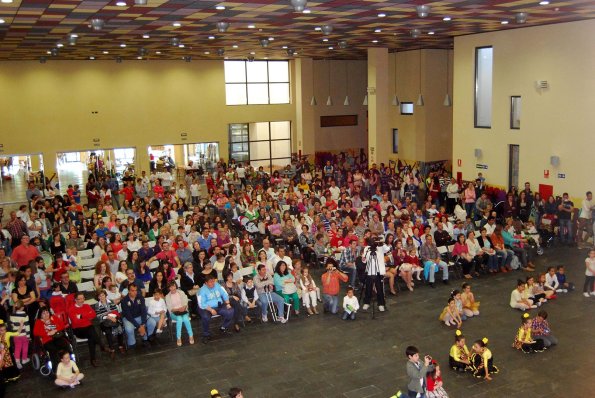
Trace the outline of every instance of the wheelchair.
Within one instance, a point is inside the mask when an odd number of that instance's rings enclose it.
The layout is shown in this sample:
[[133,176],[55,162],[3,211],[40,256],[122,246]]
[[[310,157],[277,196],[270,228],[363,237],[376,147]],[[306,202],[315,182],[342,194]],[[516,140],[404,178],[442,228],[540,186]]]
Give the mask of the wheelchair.
[[[36,336],[33,340],[32,347],[31,362],[33,369],[38,370],[42,376],[47,377],[56,373],[52,363],[50,354],[48,350],[44,348],[40,338]],[[71,359],[76,362],[76,358],[74,353],[74,349],[72,341],[69,336],[67,331],[65,331],[65,336],[61,338],[65,340],[71,356]]]

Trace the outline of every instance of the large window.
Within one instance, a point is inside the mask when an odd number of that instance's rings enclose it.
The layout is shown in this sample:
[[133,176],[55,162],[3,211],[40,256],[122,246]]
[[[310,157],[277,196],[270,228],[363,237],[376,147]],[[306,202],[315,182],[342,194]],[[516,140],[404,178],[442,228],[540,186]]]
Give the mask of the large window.
[[492,118],[492,86],[493,64],[493,47],[480,47],[476,48],[475,59],[475,101],[474,124],[476,128],[491,128]]
[[287,104],[291,101],[290,100],[289,77],[289,61],[224,61],[226,92],[226,105]]
[[229,131],[230,158],[236,160],[236,162],[249,162],[253,167],[257,168],[261,166],[268,172],[284,167],[291,162],[291,125],[289,121],[280,121],[278,122],[267,122],[234,124],[230,124]]

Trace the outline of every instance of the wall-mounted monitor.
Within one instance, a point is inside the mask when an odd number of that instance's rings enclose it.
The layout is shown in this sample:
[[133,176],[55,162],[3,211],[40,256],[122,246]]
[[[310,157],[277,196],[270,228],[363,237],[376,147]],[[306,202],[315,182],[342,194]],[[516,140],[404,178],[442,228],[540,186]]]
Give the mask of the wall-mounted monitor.
[[400,111],[401,115],[413,115],[414,111],[414,107],[413,102],[401,102],[400,105]]

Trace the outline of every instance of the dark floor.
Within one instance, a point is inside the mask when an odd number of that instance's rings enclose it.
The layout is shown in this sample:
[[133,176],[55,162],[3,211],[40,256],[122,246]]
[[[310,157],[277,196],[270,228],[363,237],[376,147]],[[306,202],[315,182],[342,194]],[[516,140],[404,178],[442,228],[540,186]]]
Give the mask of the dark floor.
[[[415,345],[443,364],[447,364],[448,352],[455,333],[438,321],[438,316],[445,303],[450,290],[461,285],[459,279],[448,286],[439,285],[435,290],[423,285],[413,293],[406,292],[389,301],[389,311],[372,320],[370,315],[360,313],[356,322],[344,322],[337,317],[326,315],[292,318],[287,325],[251,324],[239,334],[203,345],[177,347],[164,336],[161,343],[148,350],[140,349],[112,362],[104,355],[99,368],[91,368],[85,359],[89,353],[85,352],[80,367],[86,376],[82,386],[72,391],[59,391],[50,380],[29,369],[25,371],[20,381],[8,388],[8,396],[25,397],[82,396],[87,397],[208,397],[212,387],[225,392],[232,386],[242,386],[247,398],[276,397],[388,397],[407,386],[404,350],[407,345]],[[515,398],[590,396],[593,390],[595,328],[593,324],[595,308],[595,298],[585,298],[580,291],[563,295],[557,300],[545,305],[554,334],[560,339],[560,345],[541,354],[527,355],[510,348],[520,321],[521,313],[508,307],[510,292],[516,285],[516,279],[526,275],[520,271],[491,277],[483,277],[472,281],[477,299],[481,301],[481,315],[464,323],[463,330],[470,345],[473,340],[487,336],[500,373],[490,382],[475,379],[469,375],[455,374],[445,366],[443,372],[444,386],[451,397],[500,397]],[[539,272],[549,265],[566,264],[569,279],[582,287],[586,250],[561,248],[549,250],[535,261]],[[193,321],[196,332],[199,325]]]

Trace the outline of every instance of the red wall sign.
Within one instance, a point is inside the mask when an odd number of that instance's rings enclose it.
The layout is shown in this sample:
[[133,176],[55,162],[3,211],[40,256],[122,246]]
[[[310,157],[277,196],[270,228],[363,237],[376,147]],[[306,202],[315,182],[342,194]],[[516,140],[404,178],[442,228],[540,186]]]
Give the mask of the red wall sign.
[[549,178],[550,173],[549,170],[545,169],[544,172],[544,178]]

